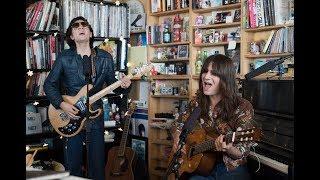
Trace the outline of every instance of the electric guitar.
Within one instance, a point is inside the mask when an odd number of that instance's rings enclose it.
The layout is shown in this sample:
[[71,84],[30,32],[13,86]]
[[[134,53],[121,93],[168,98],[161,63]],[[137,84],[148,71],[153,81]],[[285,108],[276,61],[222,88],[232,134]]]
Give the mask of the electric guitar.
[[[87,120],[86,115],[87,110],[86,103],[86,99],[87,85],[83,86],[76,96],[72,96],[64,95],[62,97],[64,101],[75,106],[79,111],[77,115],[81,117],[77,119],[72,118],[65,112],[61,109],[56,109],[51,103],[49,106],[48,113],[50,122],[56,132],[61,135],[65,137],[71,137],[79,133],[82,129],[85,121]],[[108,94],[121,85],[121,81],[119,80],[93,95],[89,99],[89,115],[90,113],[89,119],[93,119],[97,117],[101,114],[102,110],[100,108],[94,111],[91,109],[91,105],[98,100]],[[131,74],[127,76],[130,79],[135,78],[139,78],[143,75],[150,71],[152,67],[152,64],[150,64],[140,68],[140,69],[136,68],[136,73],[134,76]],[[93,88],[92,84],[88,85],[89,90]]]
[[129,109],[126,113],[125,118],[124,131],[123,129],[122,137],[120,142],[120,146],[115,147],[115,146],[110,149],[108,153],[108,159],[107,164],[105,168],[105,179],[108,180],[134,180],[134,176],[132,167],[134,167],[136,160],[135,152],[130,148],[126,146],[127,139],[129,128],[131,116],[134,111],[136,108],[136,104],[134,103],[130,103]]
[[[216,147],[215,146],[215,139],[220,135],[204,130],[203,128],[193,131],[187,137],[185,146],[186,148],[186,154],[182,153],[182,157],[183,161],[180,166],[178,170],[179,179],[185,179],[188,174],[194,172],[200,175],[204,176],[208,176],[212,171],[216,163],[217,157],[221,152],[215,151]],[[260,129],[256,128],[252,128],[234,132],[225,136],[225,140],[227,144],[231,142],[235,143],[249,141],[258,141],[262,135]],[[172,161],[172,154],[169,158],[170,162],[166,173],[166,178],[172,173],[171,170],[175,165]]]

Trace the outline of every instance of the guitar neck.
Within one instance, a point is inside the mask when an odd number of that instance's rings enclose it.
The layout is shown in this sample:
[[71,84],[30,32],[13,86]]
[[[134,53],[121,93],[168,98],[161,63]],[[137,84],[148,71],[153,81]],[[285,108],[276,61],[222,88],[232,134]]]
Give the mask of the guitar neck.
[[128,115],[127,117],[126,115],[124,128],[122,136],[120,143],[118,154],[118,156],[124,156],[125,150],[127,139],[129,129],[130,119],[131,119]]
[[[193,156],[204,152],[207,151],[211,150],[216,151],[215,140],[216,139],[210,139],[212,140],[208,140],[198,144],[190,148],[194,150],[191,152],[191,156]],[[232,134],[228,134],[225,136],[225,140],[227,144],[231,142],[233,142],[233,132]]]
[[191,156],[192,156],[205,152],[205,151],[214,150],[216,149],[215,145],[215,141],[213,140],[207,140],[209,141],[205,141],[192,147],[193,150]]
[[[103,97],[117,88],[121,85],[121,80],[119,80],[107,87],[95,94],[90,97],[89,98],[89,104],[92,104],[98,100]],[[129,78],[130,80],[133,76],[131,74],[126,76]]]

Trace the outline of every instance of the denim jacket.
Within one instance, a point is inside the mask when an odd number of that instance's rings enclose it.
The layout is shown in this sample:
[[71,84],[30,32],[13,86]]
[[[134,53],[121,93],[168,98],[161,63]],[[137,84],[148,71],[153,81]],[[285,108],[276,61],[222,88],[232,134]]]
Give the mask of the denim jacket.
[[[44,90],[47,97],[52,105],[57,109],[59,109],[60,104],[63,100],[61,90],[61,84],[65,90],[65,94],[71,96],[75,96],[79,91],[82,87],[86,85],[86,81],[85,76],[83,72],[83,61],[81,56],[77,53],[75,49],[68,49],[62,51],[58,56],[54,64],[52,69],[46,79],[44,83]],[[101,91],[105,82],[108,86],[117,81],[114,70],[113,59],[110,53],[107,52],[98,48],[95,48],[96,55],[94,58],[95,67],[96,71],[96,77],[92,80],[93,88],[89,91],[89,96]],[[118,93],[129,93],[130,87],[126,89],[118,88],[113,92]],[[93,109],[96,109],[102,105],[102,101],[98,100],[97,102],[92,105]]]

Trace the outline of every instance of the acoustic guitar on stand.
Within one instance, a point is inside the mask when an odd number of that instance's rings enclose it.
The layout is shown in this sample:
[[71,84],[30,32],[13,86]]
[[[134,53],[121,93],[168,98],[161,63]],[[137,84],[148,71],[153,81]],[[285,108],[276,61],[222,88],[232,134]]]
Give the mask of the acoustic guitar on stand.
[[124,128],[122,133],[122,137],[120,142],[120,146],[115,146],[111,148],[108,152],[108,159],[107,164],[105,168],[105,179],[108,180],[134,180],[133,168],[136,161],[136,158],[135,153],[133,149],[129,147],[126,147],[127,138],[131,119],[131,115],[132,115],[136,108],[136,104],[134,103],[129,103],[129,110],[126,112],[124,120],[125,120]]
[[[62,97],[64,101],[75,106],[79,111],[77,115],[81,117],[76,119],[71,117],[61,109],[56,109],[51,103],[49,106],[48,113],[50,122],[56,132],[61,135],[65,137],[71,137],[79,133],[82,129],[85,121],[87,120],[86,115],[87,110],[86,105],[86,99],[87,85],[83,86],[76,96],[72,96],[64,95]],[[106,95],[110,93],[121,85],[121,80],[119,80],[93,95],[89,97],[89,115],[90,113],[89,119],[93,119],[97,117],[101,114],[102,110],[100,108],[94,111],[90,108],[92,104]],[[152,64],[145,65],[140,68],[136,68],[136,74],[134,75],[131,74],[127,76],[130,79],[135,78],[139,78],[149,72],[152,68]],[[90,90],[93,86],[90,84],[88,88]]]

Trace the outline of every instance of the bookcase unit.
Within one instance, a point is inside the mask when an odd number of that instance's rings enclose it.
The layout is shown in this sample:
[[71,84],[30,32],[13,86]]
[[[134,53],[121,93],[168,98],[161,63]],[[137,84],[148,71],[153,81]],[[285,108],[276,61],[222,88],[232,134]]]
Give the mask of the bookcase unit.
[[[70,23],[65,21],[67,16],[65,13],[68,11],[63,11],[63,3],[69,1],[73,2],[77,2],[77,6],[80,9],[86,6],[88,6],[86,13],[100,6],[118,7],[122,8],[123,15],[121,28],[114,28],[113,31],[109,30],[109,34],[105,32],[103,37],[101,31],[99,31],[95,28],[94,46],[98,46],[104,42],[110,41],[114,41],[117,46],[116,51],[117,59],[114,59],[116,71],[126,72],[127,70],[126,64],[127,46],[129,39],[129,31],[128,27],[129,23],[129,11],[126,4],[124,3],[117,4],[112,2],[98,1],[62,0],[47,1],[43,0],[31,0],[27,1],[26,20],[26,71],[27,75],[26,84],[27,89],[26,100],[26,105],[32,103],[36,108],[41,107],[48,107],[50,103],[43,92],[43,84],[46,76],[43,76],[40,81],[36,80],[37,74],[42,73],[47,75],[50,71],[58,53],[67,47],[65,41],[65,31],[67,27],[63,26]],[[63,152],[62,142],[59,135],[54,131],[49,122],[47,111],[45,117],[43,124],[49,126],[48,131],[43,131],[42,133],[28,134],[26,144],[31,144],[43,142],[49,143],[49,149],[50,151],[52,149],[58,152],[49,158],[56,159],[63,163]],[[92,26],[99,26],[101,30],[103,28],[101,25],[96,23],[99,17],[95,16],[96,19],[90,18],[94,13],[85,15],[76,13],[82,13],[79,11],[74,11],[73,15],[76,16],[81,15],[88,19]],[[47,13],[45,12],[51,12],[50,9],[55,2],[55,9],[53,14],[52,25],[45,25]],[[126,106],[126,99],[124,104],[119,104],[120,109]],[[117,33],[116,29],[122,29],[123,31]],[[112,14],[113,18],[117,17],[113,12]],[[34,89],[40,93],[33,93]],[[69,21],[74,17],[72,16],[68,18]],[[51,48],[54,44],[55,46],[52,51]],[[53,140],[53,148],[50,144]],[[51,43],[50,38],[55,40]],[[109,17],[109,11],[108,13],[106,17]],[[109,27],[105,23],[105,27]],[[81,4],[81,8],[78,5]]]
[[[294,55],[293,35],[294,27],[294,19],[293,17],[294,5],[292,0],[254,0],[256,1],[248,0],[241,1],[241,8],[244,13],[242,13],[241,44],[241,75],[245,75],[253,69],[252,65],[258,60],[266,60],[266,61],[283,57]],[[260,80],[266,79],[286,79],[293,80],[294,74],[289,69],[288,64],[294,65],[293,58],[283,63],[289,71],[285,73],[279,78],[278,73],[268,72],[254,78]],[[258,54],[253,48],[253,43],[257,43],[260,52]],[[259,16],[255,19],[260,19],[258,23],[254,24],[256,22],[251,22],[252,18],[249,16]],[[255,8],[257,12],[262,11],[262,14],[254,13]],[[262,3],[260,6],[259,2]],[[260,51],[267,50],[264,52]]]
[[[158,10],[158,12],[153,12],[151,1],[149,0],[147,2],[147,27],[156,24],[160,25],[166,17],[173,17],[177,14],[183,17],[188,16],[187,41],[183,42],[177,42],[154,44],[148,44],[148,61],[152,63],[167,62],[165,63],[182,62],[187,63],[187,73],[184,75],[158,75],[150,77],[153,80],[161,80],[169,84],[175,82],[178,84],[185,81],[187,85],[187,94],[182,96],[170,95],[157,95],[149,94],[149,108],[148,112],[149,122],[149,171],[150,179],[160,179],[165,173],[166,168],[168,164],[168,152],[172,145],[172,140],[168,138],[169,134],[168,130],[157,128],[152,125],[153,120],[158,120],[155,117],[155,113],[166,113],[171,112],[175,107],[175,103],[179,100],[184,100],[188,101],[192,96],[194,96],[198,87],[198,83],[199,75],[195,75],[195,63],[197,50],[208,49],[217,49],[223,52],[228,44],[226,41],[213,43],[207,43],[195,44],[195,40],[194,31],[197,29],[203,30],[210,29],[219,29],[228,31],[228,30],[237,28],[240,29],[240,21],[238,22],[223,23],[208,25],[200,25],[196,26],[195,23],[197,16],[202,15],[207,15],[213,12],[225,11],[239,9],[241,8],[241,4],[235,1],[231,5],[231,0],[228,5],[221,5],[214,7],[199,9],[195,9],[195,1],[189,0],[188,7],[166,11]],[[161,47],[177,46],[178,45],[188,45],[188,58],[168,59],[163,60],[161,59],[154,59],[155,49]],[[162,8],[167,5],[168,1],[160,1]],[[175,4],[179,1],[169,1],[173,4]],[[240,45],[240,39],[235,42]],[[147,29],[147,37],[148,33],[149,29]]]

